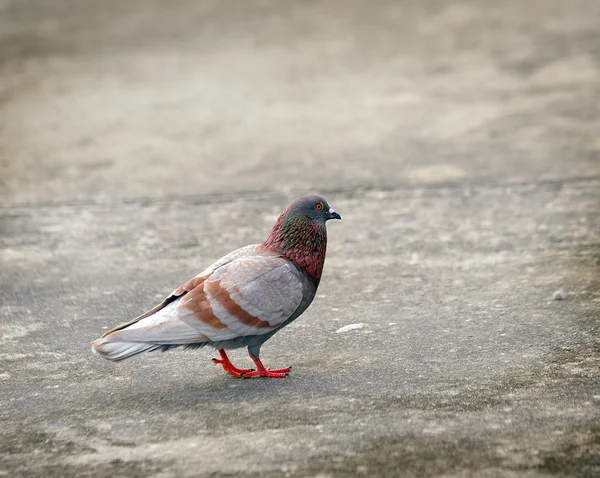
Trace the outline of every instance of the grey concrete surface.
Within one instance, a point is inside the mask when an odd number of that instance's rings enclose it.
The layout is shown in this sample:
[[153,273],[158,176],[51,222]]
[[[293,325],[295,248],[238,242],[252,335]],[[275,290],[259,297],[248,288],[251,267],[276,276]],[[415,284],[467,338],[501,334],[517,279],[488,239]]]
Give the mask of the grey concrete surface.
[[[0,476],[99,477],[319,476],[511,477],[600,476],[600,22],[598,1],[341,1],[288,2],[0,1]],[[266,365],[295,367],[287,380],[235,380],[211,364],[212,350],[150,354],[112,365],[91,354],[88,343],[111,326],[140,313],[222,254],[242,245],[263,240],[281,209],[295,194],[321,192],[345,219],[329,226],[330,244],[322,286],[308,313],[265,344],[262,355]],[[339,327],[362,322],[367,327],[337,334]],[[241,365],[249,361],[241,350],[233,355]]]

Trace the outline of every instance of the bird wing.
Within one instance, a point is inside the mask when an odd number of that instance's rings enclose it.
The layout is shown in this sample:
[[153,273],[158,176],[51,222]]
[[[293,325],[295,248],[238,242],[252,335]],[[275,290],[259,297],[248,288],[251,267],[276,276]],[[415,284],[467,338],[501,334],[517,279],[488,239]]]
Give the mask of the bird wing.
[[171,304],[176,301],[199,285],[202,280],[215,270],[233,261],[242,257],[254,254],[259,246],[258,243],[240,248],[227,254],[208,267],[195,277],[187,281],[168,295],[163,301],[139,316],[125,323],[123,323],[104,333],[101,338],[106,337],[114,332],[124,329],[146,318],[154,315]]
[[306,278],[289,260],[273,253],[256,253],[256,247],[253,252],[235,253],[228,259],[219,261],[174,291],[165,301],[138,318],[114,329],[102,336],[109,340],[163,344],[184,344],[213,341],[223,341],[245,336],[267,334],[282,325],[295,311],[301,303],[304,293]]

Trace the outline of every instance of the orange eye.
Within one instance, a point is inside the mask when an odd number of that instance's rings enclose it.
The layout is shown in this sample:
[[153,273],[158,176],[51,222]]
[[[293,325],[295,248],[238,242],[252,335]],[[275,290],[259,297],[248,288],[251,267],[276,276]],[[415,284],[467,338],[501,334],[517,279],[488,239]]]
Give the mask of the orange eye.
[[321,203],[317,203],[315,207],[316,210],[319,211],[323,210],[323,204]]

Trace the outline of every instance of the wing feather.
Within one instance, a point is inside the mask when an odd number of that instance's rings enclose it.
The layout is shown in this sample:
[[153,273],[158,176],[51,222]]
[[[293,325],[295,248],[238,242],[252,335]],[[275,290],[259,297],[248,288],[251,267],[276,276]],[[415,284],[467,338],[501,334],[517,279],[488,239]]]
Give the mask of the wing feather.
[[151,344],[186,344],[223,341],[245,336],[266,334],[281,326],[294,312],[302,302],[305,278],[293,264],[283,257],[270,253],[257,253],[256,246],[248,246],[226,256],[177,289],[160,304],[133,320],[117,327],[103,335],[104,339]]

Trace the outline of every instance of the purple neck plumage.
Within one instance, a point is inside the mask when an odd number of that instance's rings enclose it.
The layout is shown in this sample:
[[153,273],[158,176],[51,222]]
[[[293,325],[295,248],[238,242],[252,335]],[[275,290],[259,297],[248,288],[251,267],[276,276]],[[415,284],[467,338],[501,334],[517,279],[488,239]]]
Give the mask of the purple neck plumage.
[[325,258],[327,242],[327,234],[325,226],[316,223],[303,215],[287,209],[279,217],[270,235],[264,243],[265,247],[284,255],[292,261],[314,279],[318,284],[322,274]]

